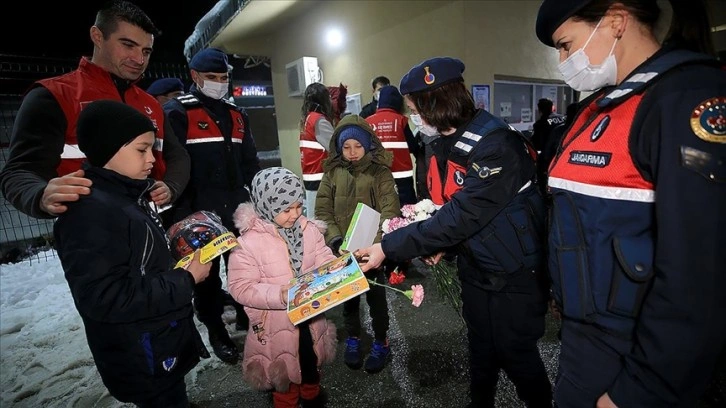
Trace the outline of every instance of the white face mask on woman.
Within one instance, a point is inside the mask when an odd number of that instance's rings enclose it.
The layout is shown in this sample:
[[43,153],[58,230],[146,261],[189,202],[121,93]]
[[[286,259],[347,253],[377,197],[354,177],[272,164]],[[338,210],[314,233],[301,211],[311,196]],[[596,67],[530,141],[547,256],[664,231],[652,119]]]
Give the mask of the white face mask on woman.
[[207,96],[213,99],[219,100],[226,96],[229,86],[228,82],[218,82],[214,81],[204,80],[203,83],[203,87],[199,88],[202,93]]
[[616,84],[617,76],[617,66],[615,57],[613,52],[618,39],[616,38],[608,56],[600,65],[596,66],[592,65],[584,49],[588,45],[602,21],[602,18],[596,26],[584,46],[576,51],[564,61],[557,66],[567,84],[576,91],[594,91],[603,87]]
[[430,125],[423,122],[423,120],[419,114],[409,114],[410,118],[413,123],[418,129],[422,133],[427,136],[435,136],[439,135],[438,130],[434,127]]

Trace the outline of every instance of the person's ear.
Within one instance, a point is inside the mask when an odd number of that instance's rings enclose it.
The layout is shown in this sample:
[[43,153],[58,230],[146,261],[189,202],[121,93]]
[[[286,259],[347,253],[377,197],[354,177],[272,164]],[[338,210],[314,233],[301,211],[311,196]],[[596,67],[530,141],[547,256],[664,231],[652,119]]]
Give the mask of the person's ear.
[[103,33],[101,31],[98,27],[94,25],[90,29],[90,38],[93,43],[95,47],[100,47],[104,39]]
[[201,80],[200,75],[196,70],[191,70],[190,72],[192,81],[198,86],[196,87],[201,87],[203,84],[203,80]]
[[611,9],[608,13],[611,20],[610,25],[614,38],[620,39],[623,35],[627,27],[630,15],[625,9]]

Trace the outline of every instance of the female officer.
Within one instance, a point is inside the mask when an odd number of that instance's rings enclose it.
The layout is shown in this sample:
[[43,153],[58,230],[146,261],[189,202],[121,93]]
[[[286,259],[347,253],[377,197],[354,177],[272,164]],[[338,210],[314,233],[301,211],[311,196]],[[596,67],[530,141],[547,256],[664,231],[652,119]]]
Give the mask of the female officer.
[[494,407],[494,398],[500,369],[504,370],[515,385],[519,396],[529,407],[551,407],[551,386],[536,344],[545,331],[546,291],[541,282],[544,253],[544,203],[535,184],[535,165],[522,136],[484,110],[477,110],[462,78],[464,63],[454,58],[432,58],[414,67],[403,77],[400,87],[414,122],[422,122],[421,132],[428,135],[442,134],[429,167],[429,189],[434,202],[443,206],[430,219],[387,233],[380,243],[360,251],[360,255],[369,257],[364,270],[378,267],[385,258],[398,262],[420,256],[428,256],[449,249],[456,252],[462,291],[463,315],[467,325],[469,339],[472,407]]
[[568,85],[579,91],[599,90],[581,103],[582,108],[565,135],[550,167],[548,185],[554,202],[549,240],[549,262],[554,298],[562,312],[562,341],[555,401],[559,407],[644,407],[693,406],[706,386],[725,340],[726,290],[726,228],[723,211],[726,207],[726,75],[718,62],[703,52],[711,50],[705,10],[699,2],[672,1],[674,18],[668,40],[661,47],[653,30],[660,13],[656,0],[545,0],[539,10],[536,31],[541,42],[560,51],[560,71]]

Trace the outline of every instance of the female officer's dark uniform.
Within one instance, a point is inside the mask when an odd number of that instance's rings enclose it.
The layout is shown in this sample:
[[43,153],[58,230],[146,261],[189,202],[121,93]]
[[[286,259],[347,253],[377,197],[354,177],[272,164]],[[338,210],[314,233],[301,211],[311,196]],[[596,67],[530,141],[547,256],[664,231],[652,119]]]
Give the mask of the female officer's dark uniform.
[[[562,342],[555,402],[561,407],[591,407],[604,392],[619,406],[634,407],[693,406],[703,391],[726,338],[726,223],[726,164],[726,75],[715,59],[703,54],[664,47],[632,72],[620,85],[600,90],[582,103],[582,108],[565,135],[550,168],[548,184],[553,200],[549,248],[549,265],[554,296],[562,311]],[[536,32],[543,43],[552,47],[552,34],[563,21],[574,13],[558,0],[543,3]],[[582,7],[584,1],[567,1],[569,5]]]
[[[381,244],[387,258],[398,261],[431,254],[450,248],[458,255],[458,268],[462,286],[463,314],[467,324],[470,353],[472,407],[493,407],[499,370],[503,369],[516,386],[518,395],[530,407],[551,407],[551,387],[536,344],[544,333],[545,291],[540,279],[544,257],[543,241],[545,217],[543,200],[535,185],[535,164],[522,136],[502,121],[483,110],[479,110],[471,121],[453,134],[440,138],[448,148],[438,152],[429,169],[439,176],[431,178],[434,202],[446,202],[430,219],[393,232],[383,237]],[[449,82],[462,81],[463,62],[449,58],[434,58],[414,67],[402,80],[400,88],[403,94],[432,89]]]

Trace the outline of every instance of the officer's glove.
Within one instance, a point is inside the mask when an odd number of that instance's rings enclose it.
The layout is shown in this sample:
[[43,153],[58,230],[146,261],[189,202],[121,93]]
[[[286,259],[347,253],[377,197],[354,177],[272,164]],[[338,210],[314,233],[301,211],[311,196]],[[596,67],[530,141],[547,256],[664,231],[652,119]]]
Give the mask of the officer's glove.
[[337,256],[340,255],[339,251],[343,241],[342,237],[341,238],[340,236],[332,238],[328,244],[329,248],[332,250],[333,254]]

